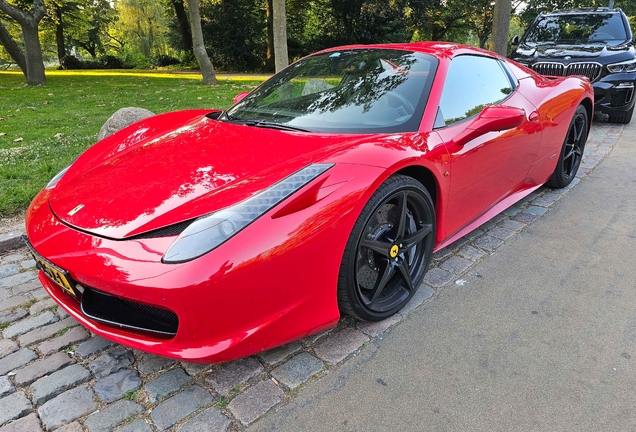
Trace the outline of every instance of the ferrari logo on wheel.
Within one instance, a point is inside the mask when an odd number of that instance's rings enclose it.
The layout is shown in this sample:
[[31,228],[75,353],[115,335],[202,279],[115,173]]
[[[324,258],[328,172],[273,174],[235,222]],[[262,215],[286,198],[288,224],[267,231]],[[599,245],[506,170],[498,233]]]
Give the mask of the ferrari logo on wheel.
[[397,245],[393,245],[390,250],[390,254],[391,258],[395,258],[397,256],[399,251],[399,247]]

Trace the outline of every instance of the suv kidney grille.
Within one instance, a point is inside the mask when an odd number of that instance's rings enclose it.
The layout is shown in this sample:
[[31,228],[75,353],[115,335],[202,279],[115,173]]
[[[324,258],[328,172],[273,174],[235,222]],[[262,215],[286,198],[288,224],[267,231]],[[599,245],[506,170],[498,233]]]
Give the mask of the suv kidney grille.
[[537,72],[543,75],[560,76],[580,75],[585,76],[593,82],[599,78],[602,69],[602,65],[598,63],[572,63],[566,66],[560,63],[552,62],[541,62],[533,64],[533,69]]

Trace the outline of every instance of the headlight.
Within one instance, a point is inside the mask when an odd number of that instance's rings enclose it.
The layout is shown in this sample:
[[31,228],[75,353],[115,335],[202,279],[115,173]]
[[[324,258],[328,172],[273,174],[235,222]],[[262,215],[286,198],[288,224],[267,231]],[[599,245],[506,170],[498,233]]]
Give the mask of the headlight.
[[632,72],[636,71],[636,59],[628,61],[612,64],[607,66],[610,73],[615,73]]
[[163,263],[179,263],[188,261],[204,255],[220,245],[275,206],[333,166],[333,164],[313,164],[295,173],[264,191],[244,201],[233,206],[199,218],[187,227],[175,240],[168,249],[162,259]]
[[70,164],[64,168],[51,179],[45,187],[45,190],[54,188],[68,170],[71,167],[72,163]]

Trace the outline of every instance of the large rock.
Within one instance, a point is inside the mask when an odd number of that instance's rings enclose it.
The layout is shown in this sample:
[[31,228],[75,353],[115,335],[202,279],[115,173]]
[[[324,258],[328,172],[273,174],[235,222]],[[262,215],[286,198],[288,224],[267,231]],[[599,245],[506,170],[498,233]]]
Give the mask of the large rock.
[[125,107],[127,108],[122,108],[115,112],[105,123],[100,130],[98,136],[98,140],[101,140],[126,127],[136,122],[155,115],[154,113],[144,108],[132,107]]

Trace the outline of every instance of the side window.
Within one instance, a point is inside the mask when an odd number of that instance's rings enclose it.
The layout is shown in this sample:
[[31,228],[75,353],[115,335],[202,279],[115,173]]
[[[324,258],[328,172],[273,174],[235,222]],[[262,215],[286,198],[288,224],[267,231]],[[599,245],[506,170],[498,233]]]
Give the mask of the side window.
[[449,67],[435,124],[436,127],[442,127],[463,120],[479,113],[487,106],[496,104],[508,97],[513,90],[510,80],[496,59],[469,55],[462,55],[453,59]]

